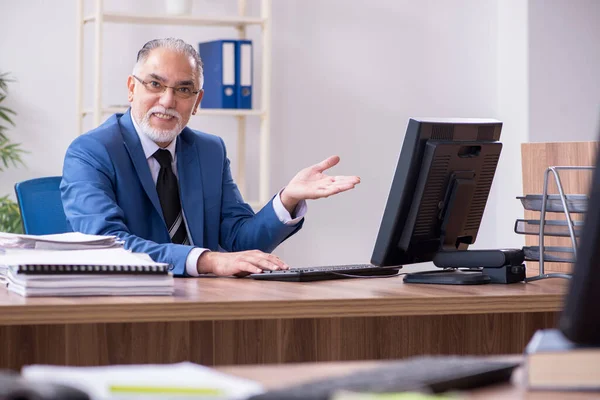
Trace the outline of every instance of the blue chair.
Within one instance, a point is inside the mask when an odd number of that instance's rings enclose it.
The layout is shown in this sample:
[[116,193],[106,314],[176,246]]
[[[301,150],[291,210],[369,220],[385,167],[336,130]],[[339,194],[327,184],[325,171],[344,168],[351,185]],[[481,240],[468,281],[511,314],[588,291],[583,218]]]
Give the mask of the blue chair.
[[54,176],[28,180],[15,184],[15,190],[18,204],[20,209],[23,225],[23,229],[26,234],[33,234],[38,235],[71,232],[72,230],[66,218],[63,207],[59,188],[61,180],[61,176]]

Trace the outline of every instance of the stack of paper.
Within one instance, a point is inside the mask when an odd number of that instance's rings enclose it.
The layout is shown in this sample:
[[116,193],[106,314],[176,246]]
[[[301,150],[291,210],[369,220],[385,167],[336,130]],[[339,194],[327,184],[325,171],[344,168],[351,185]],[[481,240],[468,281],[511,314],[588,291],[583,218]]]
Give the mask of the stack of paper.
[[128,365],[97,367],[70,367],[37,365],[27,366],[22,369],[22,375],[26,380],[59,383],[71,386],[84,391],[94,400],[103,399],[126,398],[166,398],[170,399],[183,398],[190,399],[194,398],[211,399],[244,399],[264,392],[262,386],[256,382],[222,373],[207,367],[186,362],[177,364],[165,365]]
[[123,242],[115,236],[109,236],[91,235],[75,232],[47,235],[34,235],[16,234],[0,232],[0,248],[42,249],[51,250],[74,250],[122,247]]
[[172,295],[174,291],[173,277],[169,270],[169,264],[153,262],[146,254],[132,253],[121,248],[107,249],[55,251],[45,250],[7,250],[0,255],[0,265],[4,266],[7,289],[23,296],[82,296],[105,295]]

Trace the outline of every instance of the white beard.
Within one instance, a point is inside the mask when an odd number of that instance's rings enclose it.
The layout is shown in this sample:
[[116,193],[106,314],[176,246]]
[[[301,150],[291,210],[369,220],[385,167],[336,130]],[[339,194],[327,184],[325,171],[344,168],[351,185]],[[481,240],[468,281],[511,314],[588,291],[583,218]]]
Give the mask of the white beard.
[[[156,143],[171,143],[179,134],[183,129],[181,122],[182,119],[180,114],[176,111],[172,109],[166,109],[161,106],[155,106],[150,109],[139,123],[140,128],[143,133],[153,141]],[[161,113],[173,116],[177,119],[177,124],[172,130],[163,130],[152,127],[150,123],[150,119],[153,113]]]

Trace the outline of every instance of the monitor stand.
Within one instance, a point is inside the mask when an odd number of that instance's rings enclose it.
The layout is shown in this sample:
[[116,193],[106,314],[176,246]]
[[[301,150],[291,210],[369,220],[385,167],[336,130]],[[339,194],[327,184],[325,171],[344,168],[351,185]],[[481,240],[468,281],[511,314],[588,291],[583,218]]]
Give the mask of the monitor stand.
[[486,284],[491,282],[491,278],[481,271],[473,270],[444,269],[437,271],[430,271],[405,274],[404,281],[406,283],[436,284],[451,285],[473,285]]

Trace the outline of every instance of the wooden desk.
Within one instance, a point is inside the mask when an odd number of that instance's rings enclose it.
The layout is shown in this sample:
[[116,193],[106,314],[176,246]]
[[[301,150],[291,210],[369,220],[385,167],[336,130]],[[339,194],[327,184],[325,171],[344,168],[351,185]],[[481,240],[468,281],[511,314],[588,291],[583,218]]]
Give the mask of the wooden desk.
[[[384,366],[386,362],[366,361],[359,362],[341,362],[319,363],[290,364],[283,366],[279,365],[239,366],[232,366],[218,367],[217,369],[223,372],[257,381],[264,385],[265,389],[276,389],[317,379],[339,376],[358,371]],[[468,393],[467,399],[506,400],[523,399],[534,400],[567,400],[600,399],[600,393],[584,392],[577,393],[571,392],[527,391],[523,384],[523,369],[517,369],[513,376],[511,384],[503,384],[475,390]]]
[[141,363],[166,363],[187,360],[206,365],[383,359],[395,359],[420,354],[504,354],[521,352],[535,330],[555,326],[557,313],[561,308],[567,282],[560,280],[547,280],[526,284],[466,286],[404,285],[400,277],[378,279],[355,279],[306,283],[263,282],[246,279],[222,278],[177,279],[175,297],[26,298],[0,290],[0,367],[17,369],[26,364],[43,363],[62,365],[95,365]]

